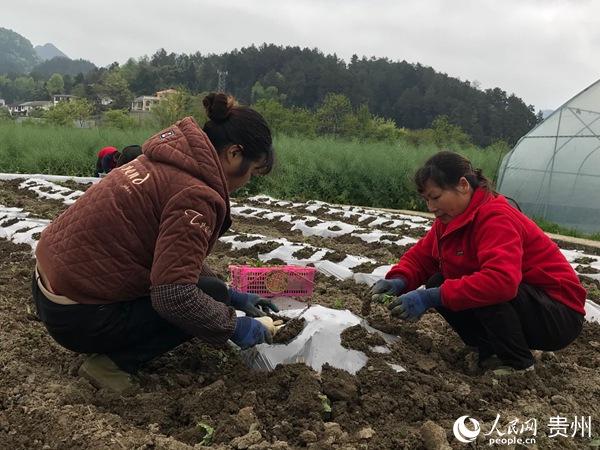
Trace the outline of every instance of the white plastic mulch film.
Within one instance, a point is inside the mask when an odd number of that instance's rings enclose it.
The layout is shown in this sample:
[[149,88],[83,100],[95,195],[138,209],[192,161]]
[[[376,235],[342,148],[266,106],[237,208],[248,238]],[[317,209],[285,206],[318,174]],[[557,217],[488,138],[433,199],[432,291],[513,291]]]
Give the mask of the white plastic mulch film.
[[[261,344],[241,352],[242,358],[248,366],[258,369],[267,370],[273,370],[278,364],[303,363],[320,372],[324,364],[355,374],[366,365],[369,359],[364,352],[343,347],[341,341],[341,335],[344,330],[353,326],[359,325],[371,333],[378,333],[387,344],[370,348],[371,352],[387,354],[392,352],[389,346],[400,339],[398,337],[384,333],[369,326],[366,321],[347,310],[337,310],[316,305],[305,308],[303,304],[290,299],[276,298],[275,302],[282,309],[280,314],[292,318],[301,316],[305,319],[306,323],[301,333],[288,343],[271,345]],[[386,363],[397,372],[406,371],[402,366],[388,362]],[[298,307],[286,310],[285,302]]]
[[[377,333],[385,340],[385,345],[370,348],[371,352],[387,354],[400,339],[374,329],[363,319],[346,310],[337,310],[314,305],[306,309],[306,302],[281,297],[273,299],[281,310],[280,314],[292,318],[301,315],[306,321],[306,325],[299,335],[288,343],[271,345],[262,344],[240,353],[247,365],[260,369],[271,370],[279,364],[303,362],[319,372],[325,363],[354,374],[368,363],[368,355],[360,351],[343,348],[340,334],[347,328],[359,325],[371,333]],[[232,203],[232,215],[287,223],[290,230],[299,229],[305,236],[316,235],[333,240],[345,235],[353,235],[367,243],[378,242],[401,246],[417,240],[404,234],[417,227],[429,228],[429,219],[360,207],[332,205],[323,202],[311,201],[304,203],[284,201],[262,195],[248,199],[263,205]],[[348,280],[369,285],[384,277],[392,265],[380,265],[366,273],[356,269],[364,263],[376,262],[363,255],[348,255],[342,260],[329,261],[332,250],[285,239],[245,233],[238,234],[231,230],[219,240],[231,245],[231,253],[265,243],[272,243],[276,248],[267,253],[258,255],[259,259],[267,263],[272,257],[282,260],[287,264],[304,265],[311,264],[322,274],[340,280]],[[33,217],[23,209],[0,204],[0,238],[30,245],[33,251],[41,232],[51,221]],[[71,179],[82,183],[97,182],[99,179],[40,175],[0,174],[0,180],[20,179],[19,188],[35,192],[39,197],[57,200],[69,205],[84,192],[52,183]],[[595,280],[600,280],[600,256],[589,255],[579,250],[560,249],[575,270]],[[600,305],[590,300],[586,300],[586,320],[600,323]],[[385,362],[397,372],[406,370],[391,359]],[[309,257],[296,258],[295,251],[311,249]],[[303,216],[304,212],[313,213],[318,210],[322,218]],[[288,209],[286,213],[269,209],[274,207]],[[351,218],[355,219],[360,225],[344,222]],[[326,220],[329,215],[337,217],[331,221]]]
[[600,79],[563,105],[521,139],[510,153],[504,157],[499,171],[498,184],[498,191],[516,200],[525,213],[531,217],[542,218],[566,227],[592,233],[600,232]]

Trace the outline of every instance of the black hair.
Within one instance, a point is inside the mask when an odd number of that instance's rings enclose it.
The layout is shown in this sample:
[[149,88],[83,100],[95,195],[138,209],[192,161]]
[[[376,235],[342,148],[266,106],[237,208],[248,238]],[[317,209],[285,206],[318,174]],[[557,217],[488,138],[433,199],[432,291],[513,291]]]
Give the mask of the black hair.
[[430,180],[443,189],[451,189],[456,187],[459,183],[461,177],[465,178],[473,189],[480,188],[484,189],[496,194],[489,179],[485,177],[480,169],[474,169],[470,161],[463,156],[457,153],[449,151],[440,151],[427,160],[423,166],[417,170],[414,177],[414,181],[419,193],[424,193],[426,183]]
[[142,150],[140,145],[134,144],[135,145],[130,145],[123,148],[117,162],[117,168],[130,162],[142,154]]
[[268,174],[272,169],[274,162],[274,151],[272,145],[272,136],[270,128],[261,114],[251,108],[237,105],[233,97],[223,93],[210,93],[202,100],[209,119],[202,128],[219,154],[230,145],[240,145],[243,156],[243,160],[239,175],[246,173],[252,162],[258,161],[264,158],[264,163],[258,170],[263,175]]

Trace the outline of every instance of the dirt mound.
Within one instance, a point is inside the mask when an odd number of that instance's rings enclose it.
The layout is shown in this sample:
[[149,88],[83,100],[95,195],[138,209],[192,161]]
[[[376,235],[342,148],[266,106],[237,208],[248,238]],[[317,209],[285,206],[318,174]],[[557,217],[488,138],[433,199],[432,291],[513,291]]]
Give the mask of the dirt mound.
[[[262,449],[313,448],[365,448],[379,449],[422,448],[433,439],[463,449],[451,431],[455,420],[466,414],[477,418],[487,432],[498,416],[503,433],[511,420],[537,419],[537,448],[586,448],[591,438],[570,437],[549,437],[548,420],[559,415],[572,422],[574,416],[592,417],[592,438],[597,438],[600,413],[600,325],[586,323],[580,337],[565,351],[543,354],[533,371],[504,378],[481,373],[474,368],[472,355],[437,313],[428,313],[416,324],[391,319],[384,304],[373,303],[367,319],[373,326],[399,336],[399,341],[389,346],[389,353],[374,352],[373,347],[383,345],[379,336],[354,327],[343,334],[344,345],[367,352],[370,361],[354,376],[326,365],[320,374],[302,364],[279,366],[271,373],[249,370],[232,348],[215,349],[194,340],[151,362],[139,375],[140,392],[124,398],[96,389],[76,375],[83,358],[58,346],[32,314],[30,288],[33,261],[30,248],[0,239],[0,448],[14,449],[49,448],[74,449],[90,448],[135,449],[242,448]],[[359,315],[368,287],[317,275],[313,303],[347,308]],[[219,243],[208,263],[225,274],[227,264],[245,259]],[[36,202],[12,184],[3,183],[0,189],[4,197],[32,209]],[[250,233],[254,231],[249,223],[235,231]],[[285,238],[302,241],[296,234],[290,233]],[[334,250],[343,252],[343,244],[335,244]],[[485,441],[477,440],[479,446],[486,447]],[[360,244],[352,242],[353,251]],[[54,206],[56,215],[62,209]],[[260,223],[263,233],[267,225]]]

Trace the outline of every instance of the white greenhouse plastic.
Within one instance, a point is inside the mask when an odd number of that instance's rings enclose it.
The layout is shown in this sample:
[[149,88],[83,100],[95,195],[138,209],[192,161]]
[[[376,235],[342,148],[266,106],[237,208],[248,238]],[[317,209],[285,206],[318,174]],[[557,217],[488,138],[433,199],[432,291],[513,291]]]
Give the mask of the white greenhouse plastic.
[[545,219],[566,227],[592,233],[600,232],[600,80],[578,94],[555,111],[520,140],[510,153],[505,156],[499,169],[498,186],[499,192],[514,199],[528,216]]

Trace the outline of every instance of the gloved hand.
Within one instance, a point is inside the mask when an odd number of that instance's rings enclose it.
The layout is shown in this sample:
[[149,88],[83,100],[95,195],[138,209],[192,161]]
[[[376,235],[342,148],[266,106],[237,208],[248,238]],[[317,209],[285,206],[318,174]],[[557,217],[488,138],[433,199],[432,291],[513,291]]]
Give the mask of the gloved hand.
[[408,320],[418,320],[430,307],[442,306],[440,288],[431,288],[429,289],[424,289],[414,290],[398,297],[389,304],[388,307],[391,311],[391,315]]
[[[269,327],[262,323],[264,321],[248,317],[237,317],[235,329],[231,339],[235,344],[244,349],[263,343],[272,343],[272,334],[270,331]],[[272,323],[272,319],[268,318]]]
[[249,317],[260,317],[265,316],[269,309],[274,312],[279,312],[277,306],[267,299],[262,298],[255,294],[252,294],[239,292],[229,286],[229,296],[231,301],[231,305],[237,310],[242,311]]
[[371,288],[370,292],[372,295],[372,300],[380,302],[385,295],[399,296],[403,291],[406,287],[406,281],[402,278],[395,278],[391,279],[382,279],[377,281]]
[[275,336],[280,329],[284,326],[283,320],[274,320],[268,316],[258,317],[254,319],[258,321],[265,326],[271,335],[271,336]]

